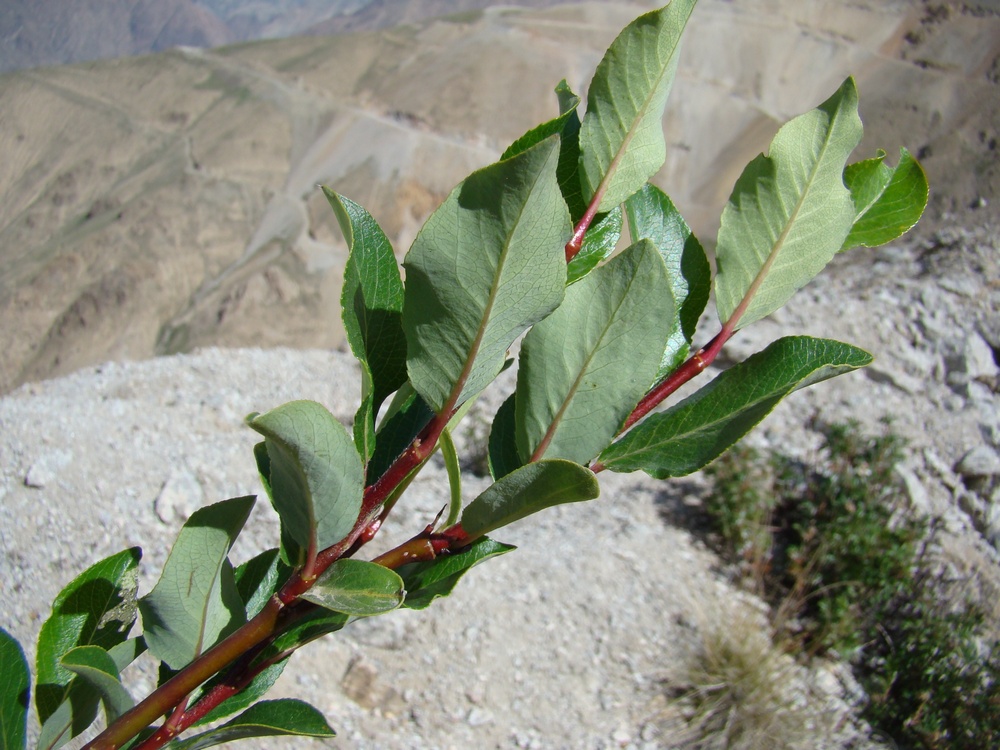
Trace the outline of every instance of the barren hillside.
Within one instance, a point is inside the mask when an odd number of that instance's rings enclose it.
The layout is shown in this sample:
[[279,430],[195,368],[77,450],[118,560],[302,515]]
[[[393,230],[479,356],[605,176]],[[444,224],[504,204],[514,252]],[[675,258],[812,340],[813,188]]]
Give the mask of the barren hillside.
[[[539,10],[497,9],[371,33],[253,43],[212,51],[178,50],[150,57],[17,73],[0,78],[0,269],[1,348],[0,390],[109,359],[135,359],[207,345],[276,345],[336,347],[340,341],[337,307],[344,246],[317,184],[326,183],[362,203],[379,219],[402,255],[423,219],[462,176],[494,159],[514,137],[555,113],[554,85],[563,77],[582,91],[611,35],[647,6],[630,3],[590,3]],[[991,211],[1000,173],[995,151],[1000,119],[1000,18],[958,3],[940,10],[905,0],[847,4],[834,0],[777,5],[771,0],[703,0],[691,21],[680,75],[665,122],[670,150],[660,181],[704,239],[710,241],[723,203],[741,167],[765,146],[780,123],[824,99],[848,73],[857,76],[868,134],[858,157],[904,145],[921,156],[934,188],[929,228],[948,211]]]

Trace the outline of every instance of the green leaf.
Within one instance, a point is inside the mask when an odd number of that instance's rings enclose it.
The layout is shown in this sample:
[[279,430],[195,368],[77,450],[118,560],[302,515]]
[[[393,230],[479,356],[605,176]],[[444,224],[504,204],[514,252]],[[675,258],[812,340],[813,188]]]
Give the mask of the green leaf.
[[[290,567],[298,567],[304,564],[306,551],[297,543],[288,530],[286,522],[281,519],[280,526],[280,543],[279,552],[281,561]],[[266,440],[255,444],[253,451],[260,479],[271,504],[277,513],[271,482],[271,463]]]
[[581,100],[579,96],[574,93],[564,77],[556,86],[554,90],[556,94],[560,113],[562,115],[576,110]]
[[567,82],[563,79],[557,87],[556,91],[560,101],[560,115],[555,118],[535,127],[513,142],[503,153],[500,158],[501,161],[512,158],[528,150],[539,143],[554,135],[561,135],[565,129],[569,120],[575,116],[576,109],[580,102],[580,98],[569,89]]
[[243,527],[255,502],[253,495],[227,500],[195,511],[183,526],[172,548],[156,586],[138,605],[142,614],[145,639],[151,653],[175,670],[182,668],[208,648],[246,622],[245,611],[234,581],[233,570],[227,558],[230,548]]
[[131,664],[146,650],[145,640],[142,636],[138,636],[111,647],[108,651],[120,673]]
[[274,505],[289,536],[303,549],[322,550],[342,540],[353,528],[361,508],[364,474],[361,458],[345,427],[322,405],[313,401],[292,401],[248,420],[249,426],[264,436],[270,463],[269,483]]
[[607,214],[597,217],[585,235],[581,249],[570,261],[567,267],[567,283],[572,284],[581,279],[613,253],[617,246],[621,237],[623,222],[623,215],[620,207],[616,207]]
[[0,672],[3,676],[0,686],[0,750],[23,750],[26,746],[26,731],[28,711],[30,700],[30,677],[27,662],[19,643],[5,630],[0,627]]
[[520,467],[524,464],[518,454],[516,442],[516,394],[511,394],[503,403],[496,413],[491,429],[488,445],[488,461],[491,475],[496,481]]
[[586,213],[587,206],[583,199],[579,170],[580,153],[579,136],[581,125],[578,108],[580,99],[569,87],[564,78],[555,88],[562,114],[566,116],[561,134],[559,163],[557,169],[557,177],[561,192],[569,210],[573,225]]
[[836,341],[806,337],[788,337],[777,340],[762,351],[722,373],[701,390],[666,411],[652,414],[605,451],[598,460],[607,468],[619,472],[642,470],[656,478],[685,476],[703,467],[720,455],[761,421],[781,399],[793,391],[867,365],[872,361],[871,355],[853,346]]
[[301,598],[333,611],[355,616],[372,616],[396,609],[403,601],[404,589],[402,580],[395,571],[375,563],[345,558],[336,561],[320,576],[309,590],[302,594]]
[[580,121],[577,111],[580,99],[569,87],[564,78],[555,88],[559,101],[560,115],[556,118],[536,127],[514,142],[501,156],[502,161],[524,152],[529,148],[553,135],[560,135],[560,150],[557,171],[557,178],[563,197],[567,204],[573,221],[578,220],[586,210],[581,194],[578,166],[579,158],[579,138]]
[[580,167],[584,200],[590,202],[596,194],[601,194],[598,211],[605,212],[620,204],[649,180],[664,164],[666,152],[662,123],[662,117],[677,68],[682,32],[698,0],[674,0],[665,7],[639,17],[624,29],[610,47],[598,67],[588,93],[588,104],[580,135],[581,158]]
[[880,150],[877,157],[850,165],[845,169],[844,180],[851,193],[856,213],[854,223],[840,250],[843,251],[860,246],[876,247],[898,238],[914,226],[921,216],[927,204],[929,192],[926,176],[920,164],[903,147],[898,165],[894,169],[884,164],[885,152]]
[[234,572],[235,583],[246,610],[246,619],[250,620],[262,610],[273,594],[277,592],[279,586],[290,578],[292,571],[291,567],[282,563],[278,549],[271,549],[263,552],[236,568]]
[[570,461],[555,459],[531,463],[507,475],[492,485],[466,507],[462,515],[461,526],[470,537],[479,537],[544,509],[562,504],[583,501],[595,498],[599,495],[599,486],[593,473],[588,469]]
[[[248,707],[269,691],[283,671],[288,662],[287,658],[266,668],[256,675],[247,687],[221,703],[193,725],[198,726],[214,722],[238,712]],[[202,689],[202,694],[207,693],[210,689],[224,680],[224,673],[209,681]]]
[[293,625],[284,630],[262,654],[261,658],[271,658],[291,649],[296,649],[312,641],[331,633],[339,631],[351,620],[350,616],[344,613],[331,611],[322,607],[316,606],[313,611],[297,619]]
[[475,565],[489,558],[498,556],[515,549],[515,547],[497,542],[483,535],[459,553],[439,557],[432,561],[411,564],[401,567],[398,571],[404,582],[407,594],[402,606],[412,609],[425,609],[435,599],[449,595],[462,577]]
[[359,205],[324,186],[323,191],[335,213],[349,249],[341,298],[343,322],[348,341],[361,366],[363,377],[362,402],[355,419],[354,428],[357,447],[366,462],[374,451],[374,417],[384,399],[406,382],[406,344],[401,325],[404,292],[399,270],[391,244],[373,217]]
[[563,458],[586,465],[610,443],[633,408],[653,382],[671,329],[676,327],[676,315],[665,264],[657,249],[647,240],[641,240],[567,290],[565,301],[558,310],[527,333],[522,345],[516,393],[516,437],[519,456],[524,463],[538,457]]
[[462,507],[461,482],[461,469],[456,448],[449,430],[447,428],[441,432],[439,444],[448,475],[450,496],[448,515],[444,523],[444,529],[457,523]]
[[[279,550],[272,549],[261,553],[235,569],[234,575],[238,592],[245,605],[248,620],[260,612],[270,598],[289,577],[292,570],[280,560]],[[199,720],[196,726],[217,721],[244,709],[268,692],[282,672],[289,660],[285,659],[268,667],[255,676],[247,687],[224,701]],[[224,672],[208,682],[201,690],[203,695],[225,679]]]
[[378,429],[378,439],[375,452],[367,468],[367,484],[372,484],[388,469],[396,458],[407,448],[433,417],[434,413],[423,399],[407,384],[398,391]]
[[451,193],[421,229],[406,259],[406,291],[403,325],[407,338],[409,379],[420,396],[437,412],[456,407],[490,383],[502,369],[508,348],[523,331],[550,313],[562,300],[566,277],[564,247],[571,233],[569,216],[556,179],[559,139],[551,138],[516,156],[473,173]]
[[400,387],[406,380],[406,344],[401,325],[404,291],[393,249],[387,237],[372,216],[358,204],[324,186],[323,190],[334,211],[348,245],[350,254],[344,272],[344,284],[341,298],[344,324],[349,344],[358,359],[370,368],[373,380],[375,406],[376,410],[385,398]]
[[632,242],[637,242],[641,239],[649,239],[659,251],[666,264],[674,301],[677,308],[680,325],[672,330],[655,380],[658,381],[678,367],[687,357],[695,330],[708,301],[711,287],[711,269],[704,250],[668,196],[655,186],[647,184],[625,202],[625,207]]
[[271,701],[263,701],[252,706],[236,718],[219,727],[171,745],[172,750],[198,750],[241,739],[272,736],[286,736],[332,738],[335,734],[319,711],[310,705],[296,699],[282,699]]
[[724,324],[734,321],[736,330],[764,317],[783,305],[796,291],[818,274],[840,249],[854,221],[855,208],[843,179],[845,162],[862,137],[862,125],[857,112],[858,97],[854,81],[849,77],[832,97],[817,108],[786,123],[770,144],[769,156],[759,156],[748,165],[738,180],[723,213],[716,252],[718,270],[715,281],[716,301],[720,319]]
[[138,585],[138,565],[142,551],[136,547],[117,553],[91,566],[62,590],[53,603],[51,615],[42,626],[37,643],[35,704],[42,728],[38,747],[48,748],[60,746],[86,729],[97,717],[98,697],[59,663],[69,650],[78,646],[93,645],[110,650],[125,642],[136,617],[136,596]]
[[134,706],[134,702],[121,682],[116,664],[108,652],[97,646],[81,646],[68,651],[61,660],[62,666],[80,676],[100,697],[104,705],[108,723],[112,722]]

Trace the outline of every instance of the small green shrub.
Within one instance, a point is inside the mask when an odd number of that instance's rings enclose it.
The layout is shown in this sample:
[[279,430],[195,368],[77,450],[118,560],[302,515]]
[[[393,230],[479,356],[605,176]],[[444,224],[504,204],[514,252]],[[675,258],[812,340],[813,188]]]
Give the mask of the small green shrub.
[[770,565],[773,541],[771,523],[776,497],[773,491],[775,474],[773,462],[756,448],[740,443],[707,468],[706,473],[712,478],[715,490],[706,499],[705,506],[715,529],[721,536],[725,548],[737,555],[749,579],[760,585]]
[[816,650],[832,649],[849,656],[877,626],[882,611],[910,585],[912,565],[920,532],[919,525],[902,512],[904,495],[894,469],[901,456],[901,440],[888,431],[877,437],[863,437],[854,424],[821,426],[824,441],[818,464],[810,465],[784,457],[776,457],[775,572],[794,596],[804,596],[804,616],[810,623],[809,647]]
[[[856,676],[871,698],[864,718],[907,748],[983,748],[1000,738],[1000,663],[996,641],[988,642],[984,612],[959,590],[932,575],[925,551],[928,546],[928,526],[906,515],[902,506],[903,491],[895,469],[903,454],[903,442],[887,429],[881,436],[864,436],[855,424],[819,426],[824,441],[813,464],[777,453],[765,455],[747,448],[737,448],[707,468],[716,492],[706,506],[731,553],[745,556],[748,545],[767,554],[757,566],[766,572],[753,580],[773,606],[775,621],[786,627],[789,641],[802,645],[810,653],[833,650],[850,659]],[[766,529],[758,521],[766,512],[772,524]],[[738,462],[754,461],[755,469]]]
[[855,663],[855,671],[871,699],[864,718],[905,745],[932,750],[973,750],[1000,746],[1000,641],[985,635],[986,620],[982,610],[963,596],[942,597],[941,581],[927,577],[917,577],[910,588],[899,597],[895,610],[888,609],[881,627],[871,634],[871,640]]

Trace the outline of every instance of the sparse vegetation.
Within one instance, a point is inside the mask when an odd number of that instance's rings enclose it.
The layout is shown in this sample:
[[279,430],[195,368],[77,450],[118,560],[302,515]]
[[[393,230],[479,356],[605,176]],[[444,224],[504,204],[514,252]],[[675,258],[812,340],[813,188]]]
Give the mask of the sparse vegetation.
[[742,446],[716,461],[707,471],[714,480],[714,494],[707,507],[733,558],[752,559],[748,578],[771,604],[775,625],[784,629],[784,643],[804,649],[806,655],[833,650],[848,659],[870,699],[864,718],[903,747],[970,749],[994,746],[1000,735],[1000,661],[995,628],[990,632],[984,610],[967,594],[961,582],[943,580],[932,554],[934,525],[908,515],[895,467],[902,457],[903,443],[887,429],[880,436],[865,436],[853,425],[818,425],[824,442],[813,462],[775,453],[765,455]]

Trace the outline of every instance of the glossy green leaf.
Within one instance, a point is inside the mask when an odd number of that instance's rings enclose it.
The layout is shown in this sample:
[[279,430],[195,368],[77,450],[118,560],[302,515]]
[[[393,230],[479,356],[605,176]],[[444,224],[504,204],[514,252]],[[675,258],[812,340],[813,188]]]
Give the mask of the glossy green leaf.
[[397,457],[407,448],[433,417],[434,413],[422,398],[407,383],[398,391],[391,404],[378,429],[378,439],[375,452],[367,468],[367,484],[372,484],[386,471]]
[[501,161],[517,156],[554,135],[561,135],[565,129],[568,121],[574,114],[581,99],[570,90],[564,78],[556,89],[560,99],[560,112],[559,116],[533,128],[512,143],[503,153],[500,158]]
[[881,151],[875,158],[850,165],[845,169],[844,180],[851,193],[856,215],[851,231],[841,247],[841,251],[861,246],[876,247],[898,238],[914,226],[921,216],[927,204],[929,192],[926,176],[920,165],[905,148],[901,150],[899,163],[894,169],[884,163],[885,152]]
[[462,577],[475,565],[487,559],[504,554],[516,548],[482,536],[460,552],[439,557],[432,561],[411,564],[401,567],[398,572],[403,579],[407,594],[402,606],[412,609],[425,609],[435,599],[449,595]]
[[319,711],[309,705],[294,698],[258,702],[236,718],[219,727],[171,745],[172,750],[198,750],[238,740],[257,737],[279,736],[331,738],[336,734]]
[[616,207],[606,214],[597,218],[585,235],[581,249],[570,261],[567,267],[567,284],[573,284],[585,276],[613,253],[617,246],[621,237],[623,225],[623,215],[620,207]]
[[292,626],[284,630],[262,654],[262,658],[271,658],[289,650],[298,648],[325,635],[339,631],[352,620],[351,616],[340,612],[336,612],[308,603],[299,606],[313,607],[312,611],[301,617],[296,619]]
[[588,469],[570,461],[555,459],[531,463],[507,475],[492,485],[465,508],[460,525],[470,537],[478,537],[540,511],[557,505],[594,499],[599,495],[599,487],[595,475]]
[[522,153],[532,146],[553,135],[560,135],[560,148],[557,178],[561,191],[569,209],[573,221],[578,220],[586,210],[581,193],[578,167],[579,157],[579,138],[580,120],[577,111],[580,99],[570,88],[564,78],[555,89],[559,101],[560,115],[556,118],[536,127],[514,142],[501,156],[501,160],[507,159]]
[[246,621],[244,606],[235,585],[232,567],[227,558],[230,548],[243,527],[255,503],[253,496],[230,499],[198,510],[185,523],[172,548],[159,579],[153,590],[139,601],[146,643],[151,653],[175,670],[183,667],[219,640],[232,632]]
[[848,78],[833,96],[817,108],[786,123],[771,142],[769,155],[756,157],[742,173],[723,212],[716,251],[717,265],[715,288],[719,318],[724,323],[734,319],[737,329],[763,318],[783,305],[796,291],[818,274],[840,249],[854,221],[855,207],[842,179],[846,161],[862,137],[862,126],[857,110],[857,92],[853,79]]
[[274,505],[282,521],[282,527],[300,547],[308,550],[313,543],[317,551],[327,548],[344,538],[354,526],[361,506],[364,480],[364,471],[360,456],[345,427],[322,405],[313,401],[294,401],[248,419],[249,426],[265,437],[270,466],[269,482]]
[[[297,543],[288,530],[286,523],[282,519],[281,524],[279,553],[281,561],[291,567],[298,567],[304,564],[306,551]],[[266,441],[255,444],[253,451],[261,482],[272,506],[277,511],[271,486],[271,464]]]
[[395,571],[375,563],[345,558],[332,563],[301,598],[330,610],[354,616],[371,616],[396,609],[403,601],[404,589],[402,580]]
[[683,30],[698,0],[674,0],[665,7],[639,17],[625,28],[611,45],[598,67],[588,93],[588,104],[580,134],[580,168],[584,200],[589,201],[600,192],[599,212],[610,211],[643,186],[664,164],[666,152],[662,119],[677,67]]
[[344,272],[344,283],[341,300],[345,330],[350,345],[356,357],[369,367],[372,375],[376,410],[385,398],[400,387],[406,380],[406,344],[401,325],[404,291],[397,262],[390,242],[373,217],[358,204],[324,186],[323,191],[331,205],[347,242],[350,254]]
[[399,270],[391,244],[373,217],[361,206],[323,186],[323,191],[334,211],[348,246],[349,256],[345,268],[341,300],[343,321],[348,342],[361,367],[363,385],[361,405],[355,418],[354,429],[356,445],[366,462],[374,450],[374,416],[385,398],[400,387],[406,380],[406,344],[401,325],[404,292]]
[[494,379],[504,365],[508,348],[521,333],[551,312],[562,300],[566,276],[564,246],[571,233],[570,220],[556,179],[559,139],[553,137],[516,156],[473,173],[451,193],[420,231],[406,259],[406,291],[403,325],[407,338],[409,379],[420,396],[437,412],[460,405]]
[[488,460],[491,476],[497,480],[517,469],[523,465],[517,450],[516,439],[516,394],[511,394],[503,403],[497,412],[492,423],[488,446]]
[[138,585],[138,564],[142,554],[140,548],[131,548],[104,559],[87,569],[62,590],[53,603],[51,615],[42,626],[37,643],[35,706],[43,728],[40,735],[39,748],[58,747],[87,728],[97,717],[98,697],[59,663],[69,650],[78,646],[93,645],[109,650],[125,642],[136,617],[136,596]]
[[522,344],[516,394],[516,437],[519,456],[523,462],[542,457],[566,459],[586,465],[609,444],[630,412],[654,381],[670,331],[676,327],[676,314],[665,264],[657,249],[647,240],[641,240],[567,290],[565,301],[557,311],[529,331]]
[[440,436],[439,445],[447,472],[449,481],[449,510],[443,527],[449,527],[457,523],[462,507],[461,482],[461,469],[457,451],[449,430],[445,429]]
[[19,643],[4,629],[0,628],[0,675],[4,676],[0,684],[0,750],[23,750],[26,746],[26,732],[28,709],[30,702],[30,677],[27,662]]
[[63,667],[81,677],[100,697],[104,705],[108,723],[113,721],[134,706],[134,701],[121,683],[117,667],[114,661],[107,651],[97,646],[82,646],[69,650],[60,661]]
[[555,91],[559,100],[560,112],[568,115],[565,119],[561,135],[559,163],[557,169],[557,176],[561,191],[570,213],[571,220],[574,225],[585,214],[587,206],[583,198],[579,170],[580,153],[579,138],[581,123],[578,108],[580,99],[569,87],[564,78],[556,87]]
[[685,476],[703,467],[720,455],[761,421],[779,401],[793,391],[867,365],[872,361],[871,355],[853,346],[836,341],[806,337],[788,337],[777,340],[762,351],[722,373],[701,390],[666,411],[650,415],[602,454],[599,460],[606,468],[620,472],[642,470],[656,478]]
[[245,605],[247,621],[257,615],[264,607],[273,594],[277,592],[279,586],[289,579],[293,568],[282,563],[278,549],[271,549],[263,552],[236,568],[234,574],[237,589]]
[[625,202],[631,240],[650,239],[665,261],[675,305],[678,312],[679,325],[672,330],[656,377],[657,381],[678,367],[687,357],[695,330],[708,301],[711,287],[711,268],[703,248],[667,195],[651,184],[647,184]]

